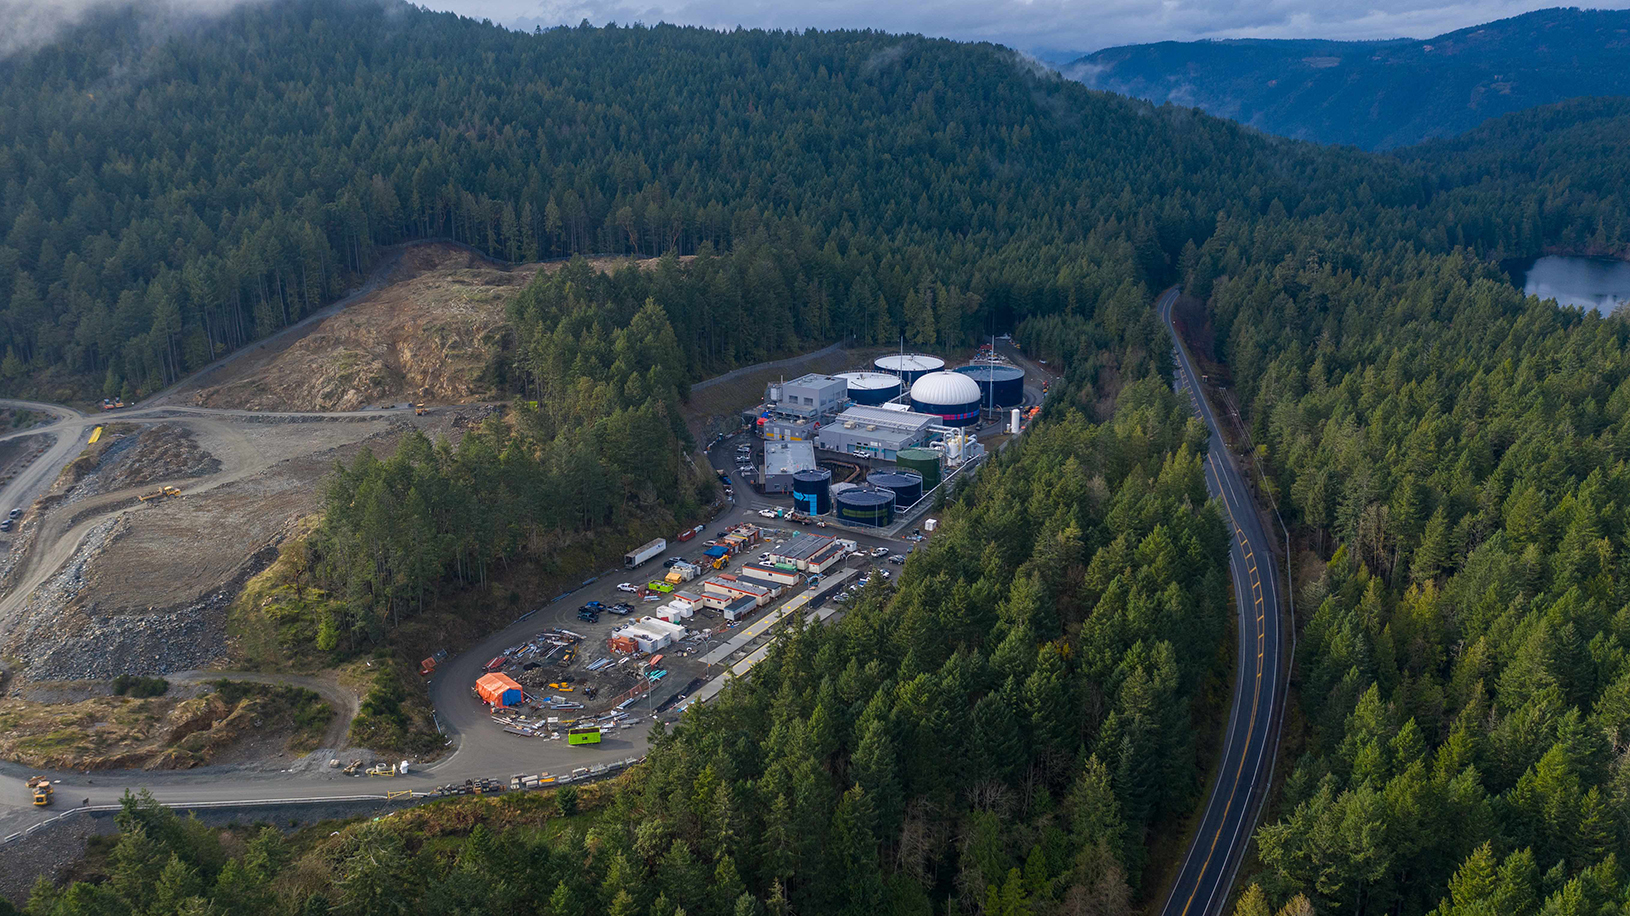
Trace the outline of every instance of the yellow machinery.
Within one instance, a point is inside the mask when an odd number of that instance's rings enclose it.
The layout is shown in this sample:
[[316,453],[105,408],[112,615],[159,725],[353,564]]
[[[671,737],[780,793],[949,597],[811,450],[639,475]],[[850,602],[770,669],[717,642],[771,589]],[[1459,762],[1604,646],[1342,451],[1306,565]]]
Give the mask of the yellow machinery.
[[428,412],[425,404],[421,403],[414,403],[414,411],[416,416],[424,416]]
[[32,793],[32,803],[36,806],[47,806],[51,804],[54,796],[54,790],[49,780],[42,776],[32,776],[25,783]]
[[160,499],[166,497],[171,497],[180,495],[181,491],[177,488],[173,486],[167,486],[148,494],[143,494],[138,497],[140,501],[145,502]]

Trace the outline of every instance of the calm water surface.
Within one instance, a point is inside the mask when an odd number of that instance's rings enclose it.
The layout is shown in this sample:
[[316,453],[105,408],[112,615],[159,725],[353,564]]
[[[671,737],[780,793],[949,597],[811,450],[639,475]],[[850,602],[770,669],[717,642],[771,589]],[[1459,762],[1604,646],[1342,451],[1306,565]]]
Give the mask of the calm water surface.
[[1630,263],[1602,258],[1547,256],[1538,259],[1524,270],[1518,270],[1515,275],[1525,294],[1536,295],[1543,299],[1555,299],[1559,304],[1593,308],[1605,315],[1630,300]]

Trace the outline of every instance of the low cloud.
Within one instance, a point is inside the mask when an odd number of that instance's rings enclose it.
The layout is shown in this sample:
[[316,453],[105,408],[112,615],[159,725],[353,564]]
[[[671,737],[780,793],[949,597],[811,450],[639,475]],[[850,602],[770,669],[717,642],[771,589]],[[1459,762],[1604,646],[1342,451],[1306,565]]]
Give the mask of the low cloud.
[[127,0],[0,0],[0,58],[45,45],[95,13],[125,9],[136,9],[141,12],[140,21],[144,29],[159,33],[178,25],[220,15],[236,7],[260,0]]

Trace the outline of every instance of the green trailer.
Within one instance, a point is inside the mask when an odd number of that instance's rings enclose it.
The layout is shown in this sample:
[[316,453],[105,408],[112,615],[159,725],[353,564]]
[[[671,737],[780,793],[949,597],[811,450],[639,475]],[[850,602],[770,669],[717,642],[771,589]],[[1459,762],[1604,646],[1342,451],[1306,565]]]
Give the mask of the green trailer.
[[602,742],[602,730],[598,727],[581,727],[569,729],[568,734],[568,744],[572,746],[598,744]]

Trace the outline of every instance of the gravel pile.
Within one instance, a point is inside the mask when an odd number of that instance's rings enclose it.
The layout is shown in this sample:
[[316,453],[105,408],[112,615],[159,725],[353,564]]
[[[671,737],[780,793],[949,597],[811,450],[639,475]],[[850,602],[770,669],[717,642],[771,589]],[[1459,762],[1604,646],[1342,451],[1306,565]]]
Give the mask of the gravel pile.
[[67,818],[0,849],[0,895],[19,907],[26,902],[33,884],[41,875],[56,882],[66,869],[84,856],[89,838],[100,833],[111,833],[115,829],[112,817],[100,818],[81,815]]
[[203,476],[220,471],[221,462],[198,445],[190,429],[167,423],[144,428],[139,434],[122,436],[102,453],[95,470],[74,488],[69,498],[70,502],[105,493],[148,485],[156,481]]
[[126,614],[102,618],[91,617],[87,626],[53,644],[36,645],[33,652],[21,655],[30,680],[65,680],[110,679],[121,674],[155,675],[205,668],[223,656],[226,638],[224,609],[233,600],[227,592],[218,592],[203,602],[179,610],[153,614]]
[[223,655],[226,640],[224,612],[236,593],[236,587],[216,591],[203,600],[181,608],[157,610],[147,613],[98,614],[87,608],[79,626],[67,625],[59,613],[87,588],[86,566],[108,543],[121,520],[112,519],[93,528],[68,563],[31,596],[21,617],[24,622],[9,643],[9,653],[32,680],[70,680],[107,679],[123,674],[159,675],[175,671],[203,668]]

